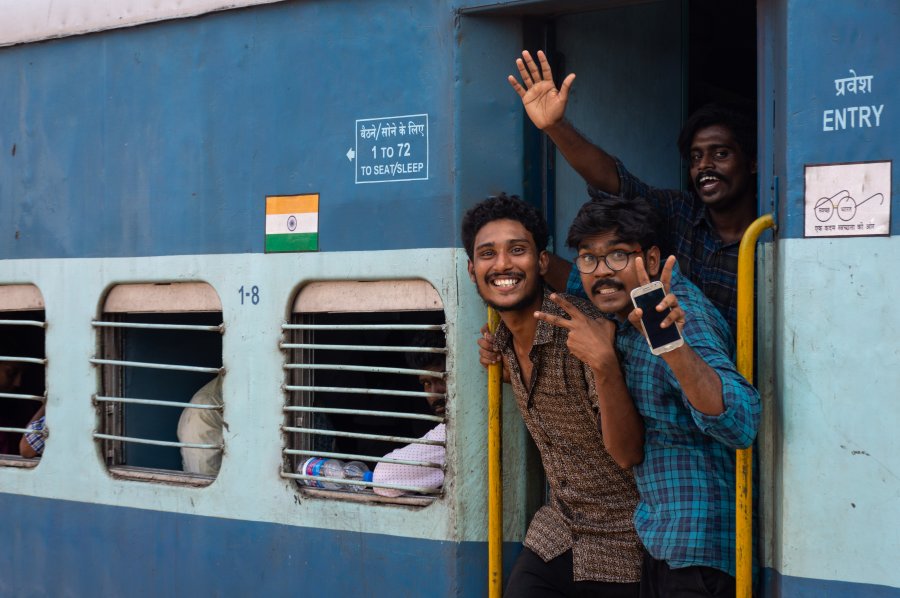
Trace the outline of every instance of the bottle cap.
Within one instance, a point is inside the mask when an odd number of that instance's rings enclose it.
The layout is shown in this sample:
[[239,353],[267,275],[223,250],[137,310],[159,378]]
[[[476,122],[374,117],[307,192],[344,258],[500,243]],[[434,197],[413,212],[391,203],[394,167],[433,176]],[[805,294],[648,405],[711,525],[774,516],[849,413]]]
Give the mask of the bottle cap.
[[367,482],[371,482],[373,479],[373,472],[371,471],[365,471],[363,475],[363,481]]

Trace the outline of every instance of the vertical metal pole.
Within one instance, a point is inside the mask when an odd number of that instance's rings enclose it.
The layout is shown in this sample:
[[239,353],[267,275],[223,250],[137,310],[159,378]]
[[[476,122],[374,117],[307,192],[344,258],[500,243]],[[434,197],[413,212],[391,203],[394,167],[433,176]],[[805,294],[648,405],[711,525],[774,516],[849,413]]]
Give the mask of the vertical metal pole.
[[[754,220],[744,234],[739,247],[737,282],[737,366],[739,371],[748,381],[753,382],[754,343],[754,281],[755,249],[758,238],[765,229],[775,226],[771,213]],[[752,447],[736,451],[736,598],[751,598],[752,590]]]
[[[502,543],[503,539],[502,504],[501,436],[502,379],[502,364],[489,365],[488,372],[488,562],[489,569],[488,592],[489,598],[500,598],[502,591]],[[491,332],[495,331],[499,322],[499,316],[494,309],[488,307],[488,325]]]

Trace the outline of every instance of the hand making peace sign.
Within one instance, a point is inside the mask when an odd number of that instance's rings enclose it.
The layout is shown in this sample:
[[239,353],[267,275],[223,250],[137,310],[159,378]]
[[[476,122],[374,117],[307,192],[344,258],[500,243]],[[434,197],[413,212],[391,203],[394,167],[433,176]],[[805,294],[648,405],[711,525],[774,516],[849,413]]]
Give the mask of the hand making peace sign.
[[[668,307],[672,310],[659,326],[665,329],[675,323],[680,333],[683,328],[686,316],[675,295],[670,292],[672,272],[677,260],[673,254],[665,262],[660,279],[666,294],[664,298],[656,307],[657,311],[662,312]],[[640,285],[650,284],[650,277],[646,270],[642,257],[635,257],[635,265]],[[642,310],[636,307],[628,316],[629,321],[643,334],[641,323]]]
[[592,319],[559,294],[554,293],[549,296],[552,301],[565,311],[569,318],[554,315],[543,312],[535,312],[535,317],[557,327],[568,329],[567,345],[571,354],[592,368],[600,369],[612,363],[618,364],[614,348],[616,329],[615,322],[604,318]]

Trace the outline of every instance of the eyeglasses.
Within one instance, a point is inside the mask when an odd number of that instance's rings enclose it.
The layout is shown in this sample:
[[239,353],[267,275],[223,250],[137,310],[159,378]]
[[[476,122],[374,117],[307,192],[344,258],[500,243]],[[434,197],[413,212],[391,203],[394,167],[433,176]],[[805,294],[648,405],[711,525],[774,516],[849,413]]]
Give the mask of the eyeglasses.
[[594,273],[601,261],[613,272],[620,271],[627,267],[630,256],[637,253],[641,253],[641,250],[626,251],[622,250],[615,250],[606,255],[598,256],[590,254],[580,254],[575,259],[576,266],[581,273],[586,274]]

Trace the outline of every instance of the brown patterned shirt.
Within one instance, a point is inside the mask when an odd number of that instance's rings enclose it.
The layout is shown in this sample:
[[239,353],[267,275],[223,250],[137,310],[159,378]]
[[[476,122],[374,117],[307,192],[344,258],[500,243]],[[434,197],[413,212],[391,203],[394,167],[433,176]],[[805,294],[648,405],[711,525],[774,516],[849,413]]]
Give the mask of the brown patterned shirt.
[[[601,435],[596,391],[590,368],[570,354],[566,344],[568,331],[538,320],[534,343],[529,355],[533,365],[531,391],[526,390],[510,332],[501,321],[495,335],[496,346],[506,359],[515,396],[524,421],[539,450],[551,493],[550,501],[537,512],[530,523],[524,544],[547,562],[572,548],[574,579],[624,583],[639,582],[642,549],[632,523],[638,495],[632,473],[619,467],[605,449]],[[564,296],[590,317],[601,317],[600,312],[590,303],[576,297]],[[542,312],[567,317],[564,311],[551,301],[545,291]]]

